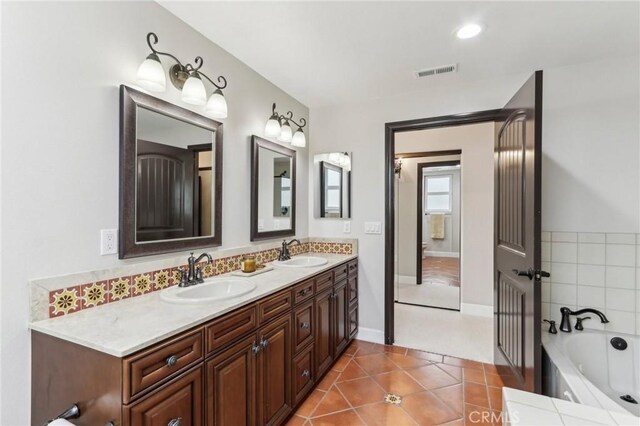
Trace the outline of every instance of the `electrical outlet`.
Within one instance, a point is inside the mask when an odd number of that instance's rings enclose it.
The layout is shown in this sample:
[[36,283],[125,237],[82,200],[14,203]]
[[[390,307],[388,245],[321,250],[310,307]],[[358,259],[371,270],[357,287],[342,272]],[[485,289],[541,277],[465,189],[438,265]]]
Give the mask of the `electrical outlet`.
[[104,229],[100,231],[101,238],[100,253],[102,255],[117,254],[117,248],[118,244],[117,235],[117,229]]
[[347,234],[351,232],[351,226],[350,221],[344,221],[343,224],[343,233],[347,233]]
[[381,234],[381,222],[365,222],[365,234]]

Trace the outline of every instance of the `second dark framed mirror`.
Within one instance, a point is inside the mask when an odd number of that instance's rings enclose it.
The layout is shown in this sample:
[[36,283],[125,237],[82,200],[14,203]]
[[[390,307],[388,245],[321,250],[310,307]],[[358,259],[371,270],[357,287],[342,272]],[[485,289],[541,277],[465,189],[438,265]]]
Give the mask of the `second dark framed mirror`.
[[251,161],[251,241],[277,238],[295,235],[296,191],[296,151],[257,136],[252,136]]

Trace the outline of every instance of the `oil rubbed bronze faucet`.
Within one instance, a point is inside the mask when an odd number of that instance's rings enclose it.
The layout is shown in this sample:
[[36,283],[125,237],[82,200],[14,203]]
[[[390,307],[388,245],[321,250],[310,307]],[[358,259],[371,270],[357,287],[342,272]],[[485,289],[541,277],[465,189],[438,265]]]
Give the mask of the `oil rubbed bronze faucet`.
[[[567,307],[561,307],[560,310],[562,317],[560,328],[561,331],[566,332],[571,332],[572,330],[570,320],[570,316],[573,315],[578,316],[587,313],[591,313],[597,315],[600,319],[602,323],[609,323],[609,321],[605,315],[601,312],[596,309],[590,308],[586,308],[574,311]],[[583,318],[578,323],[581,328],[575,327],[579,330],[583,329],[582,322]]]
[[188,260],[188,270],[186,271],[180,268],[181,276],[179,287],[186,287],[204,282],[202,274],[201,268],[194,266],[199,262],[206,257],[208,265],[212,263],[212,257],[207,253],[203,253],[197,258],[194,257],[194,253],[192,251]]
[[299,240],[297,239],[292,239],[292,240],[288,242],[284,239],[282,243],[282,248],[279,250],[278,261],[285,261],[291,259],[291,256],[288,248],[291,244],[295,242],[299,245],[301,244]]

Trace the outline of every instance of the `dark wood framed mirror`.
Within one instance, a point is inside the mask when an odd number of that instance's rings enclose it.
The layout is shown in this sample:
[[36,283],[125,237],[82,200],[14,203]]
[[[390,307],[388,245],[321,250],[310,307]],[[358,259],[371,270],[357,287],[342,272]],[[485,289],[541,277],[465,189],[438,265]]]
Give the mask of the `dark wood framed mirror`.
[[277,238],[295,235],[296,191],[296,151],[257,136],[252,136],[251,157],[251,241]]
[[119,232],[119,258],[130,258],[220,245],[222,240],[222,144],[223,138],[222,123],[123,85],[120,88],[120,209]]
[[342,219],[349,219],[351,216],[351,176],[352,154],[347,152],[331,152],[333,153],[316,154],[313,161],[314,175],[313,187],[315,203],[314,208],[314,217],[319,218]]

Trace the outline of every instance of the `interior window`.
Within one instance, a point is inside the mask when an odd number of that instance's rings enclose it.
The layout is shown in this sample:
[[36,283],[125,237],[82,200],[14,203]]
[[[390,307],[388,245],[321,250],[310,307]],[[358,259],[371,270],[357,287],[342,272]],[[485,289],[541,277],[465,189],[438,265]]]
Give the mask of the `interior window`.
[[425,213],[451,213],[451,175],[440,175],[438,176],[425,176]]

